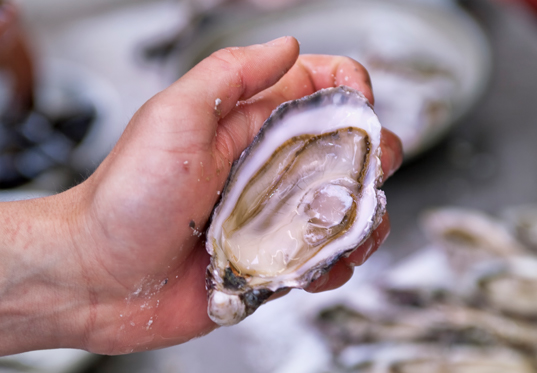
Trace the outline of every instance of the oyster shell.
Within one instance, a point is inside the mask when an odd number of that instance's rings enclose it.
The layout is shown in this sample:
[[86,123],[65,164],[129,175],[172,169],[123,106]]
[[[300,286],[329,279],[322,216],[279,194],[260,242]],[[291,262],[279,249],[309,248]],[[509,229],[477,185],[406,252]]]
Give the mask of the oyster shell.
[[502,217],[506,224],[512,231],[516,232],[517,237],[532,250],[533,254],[537,254],[537,205],[533,204],[525,204],[527,205],[512,206],[503,211]]
[[464,274],[481,262],[499,258],[507,258],[518,255],[527,255],[528,251],[501,221],[478,210],[454,207],[433,209],[423,213],[421,219],[422,229],[435,245],[443,249],[447,254],[451,267],[456,273]]
[[350,346],[339,356],[338,365],[344,367],[344,372],[375,373],[490,373],[534,373],[535,371],[531,362],[527,357],[514,350],[498,347],[481,347],[460,345],[447,347],[423,343],[419,344],[393,344]]
[[528,319],[534,322],[537,321],[537,258],[534,256],[517,256],[500,261],[491,261],[487,267],[481,268],[481,272],[476,274],[476,282],[475,293],[471,295],[490,308],[501,312],[514,318]]
[[353,309],[339,305],[322,311],[316,321],[316,325],[327,338],[335,351],[340,351],[345,345],[359,345],[365,343],[418,343],[425,341],[433,343],[453,345],[457,344],[483,346],[504,346],[521,350],[535,356],[537,337],[537,329],[532,323],[521,320],[514,322],[511,318],[466,306],[438,304],[433,307],[422,309],[414,309],[392,305],[377,310],[375,314]]
[[360,93],[347,87],[339,87],[319,91],[310,96],[283,104],[274,111],[252,143],[233,166],[220,203],[216,208],[207,235],[207,250],[212,257],[207,273],[207,285],[209,300],[208,313],[212,320],[221,325],[235,324],[253,312],[274,292],[287,288],[303,288],[331,267],[341,256],[351,252],[363,242],[380,222],[385,210],[385,195],[378,188],[382,180],[382,170],[380,160],[380,141],[381,127],[367,99]]

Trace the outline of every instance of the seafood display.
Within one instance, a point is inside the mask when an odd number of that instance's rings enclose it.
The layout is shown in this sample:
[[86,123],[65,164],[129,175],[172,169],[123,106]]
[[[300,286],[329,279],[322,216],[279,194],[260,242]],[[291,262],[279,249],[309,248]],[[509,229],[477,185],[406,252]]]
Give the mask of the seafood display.
[[521,241],[530,249],[537,253],[537,205],[523,205],[519,206],[513,206],[503,211],[502,216],[503,220],[506,222],[508,227],[517,234]]
[[385,210],[385,195],[378,188],[382,181],[382,170],[380,162],[380,124],[369,103],[361,93],[346,87],[322,90],[310,96],[283,104],[274,111],[250,146],[243,153],[232,169],[220,203],[215,210],[207,236],[207,250],[211,255],[211,263],[207,272],[207,287],[209,295],[209,314],[213,321],[221,325],[235,324],[253,312],[273,293],[285,288],[303,288],[320,276],[343,255],[350,253],[365,240],[380,222]]
[[[451,265],[458,270],[460,266],[467,266],[494,258],[507,258],[518,255],[528,254],[528,250],[522,245],[505,224],[501,220],[488,215],[483,212],[454,207],[427,211],[423,213],[421,221],[422,229],[435,246],[443,250],[455,261]],[[464,272],[464,267],[459,269]]]
[[444,208],[424,212],[421,221],[422,228],[433,244],[387,271],[374,287],[381,301],[373,308],[336,304],[321,310],[314,322],[327,341],[334,358],[334,371],[341,372],[380,373],[404,372],[408,373],[465,372],[494,373],[500,372],[537,373],[537,256],[522,241],[516,229],[510,229],[512,220],[503,220],[479,211],[461,208]]

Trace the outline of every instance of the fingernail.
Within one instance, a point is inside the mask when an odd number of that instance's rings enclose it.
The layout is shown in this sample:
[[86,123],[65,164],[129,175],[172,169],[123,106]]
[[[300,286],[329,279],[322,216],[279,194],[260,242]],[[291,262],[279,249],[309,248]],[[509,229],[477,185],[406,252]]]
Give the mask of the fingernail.
[[284,44],[289,38],[289,36],[285,36],[273,40],[266,43],[265,44],[265,45],[270,46],[278,46]]

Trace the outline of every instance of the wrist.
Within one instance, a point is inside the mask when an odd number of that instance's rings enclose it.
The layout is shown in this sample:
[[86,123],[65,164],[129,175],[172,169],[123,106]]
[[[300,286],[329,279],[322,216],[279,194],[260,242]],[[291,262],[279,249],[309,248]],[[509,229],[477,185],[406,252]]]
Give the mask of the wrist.
[[0,254],[2,258],[0,265],[0,329],[2,333],[0,340],[0,355],[16,353],[29,350],[64,347],[84,347],[77,345],[87,310],[87,291],[80,275],[80,264],[72,233],[73,223],[76,219],[76,204],[72,203],[74,192],[70,191],[55,196],[31,200],[5,203],[0,204]]

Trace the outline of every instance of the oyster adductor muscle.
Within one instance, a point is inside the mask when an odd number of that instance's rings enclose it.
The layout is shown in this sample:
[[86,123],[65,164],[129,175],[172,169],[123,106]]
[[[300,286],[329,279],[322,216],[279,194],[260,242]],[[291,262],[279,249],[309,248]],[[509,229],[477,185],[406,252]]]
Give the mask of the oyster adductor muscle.
[[267,120],[254,140],[233,166],[219,204],[215,209],[207,236],[207,250],[212,258],[207,272],[208,312],[212,320],[221,325],[233,325],[249,315],[273,293],[284,288],[303,288],[326,271],[342,256],[349,253],[365,241],[380,222],[385,211],[386,200],[383,192],[378,189],[382,181],[382,170],[380,160],[380,145],[381,127],[367,99],[359,92],[347,87],[337,87],[318,91],[312,95],[280,105]]

